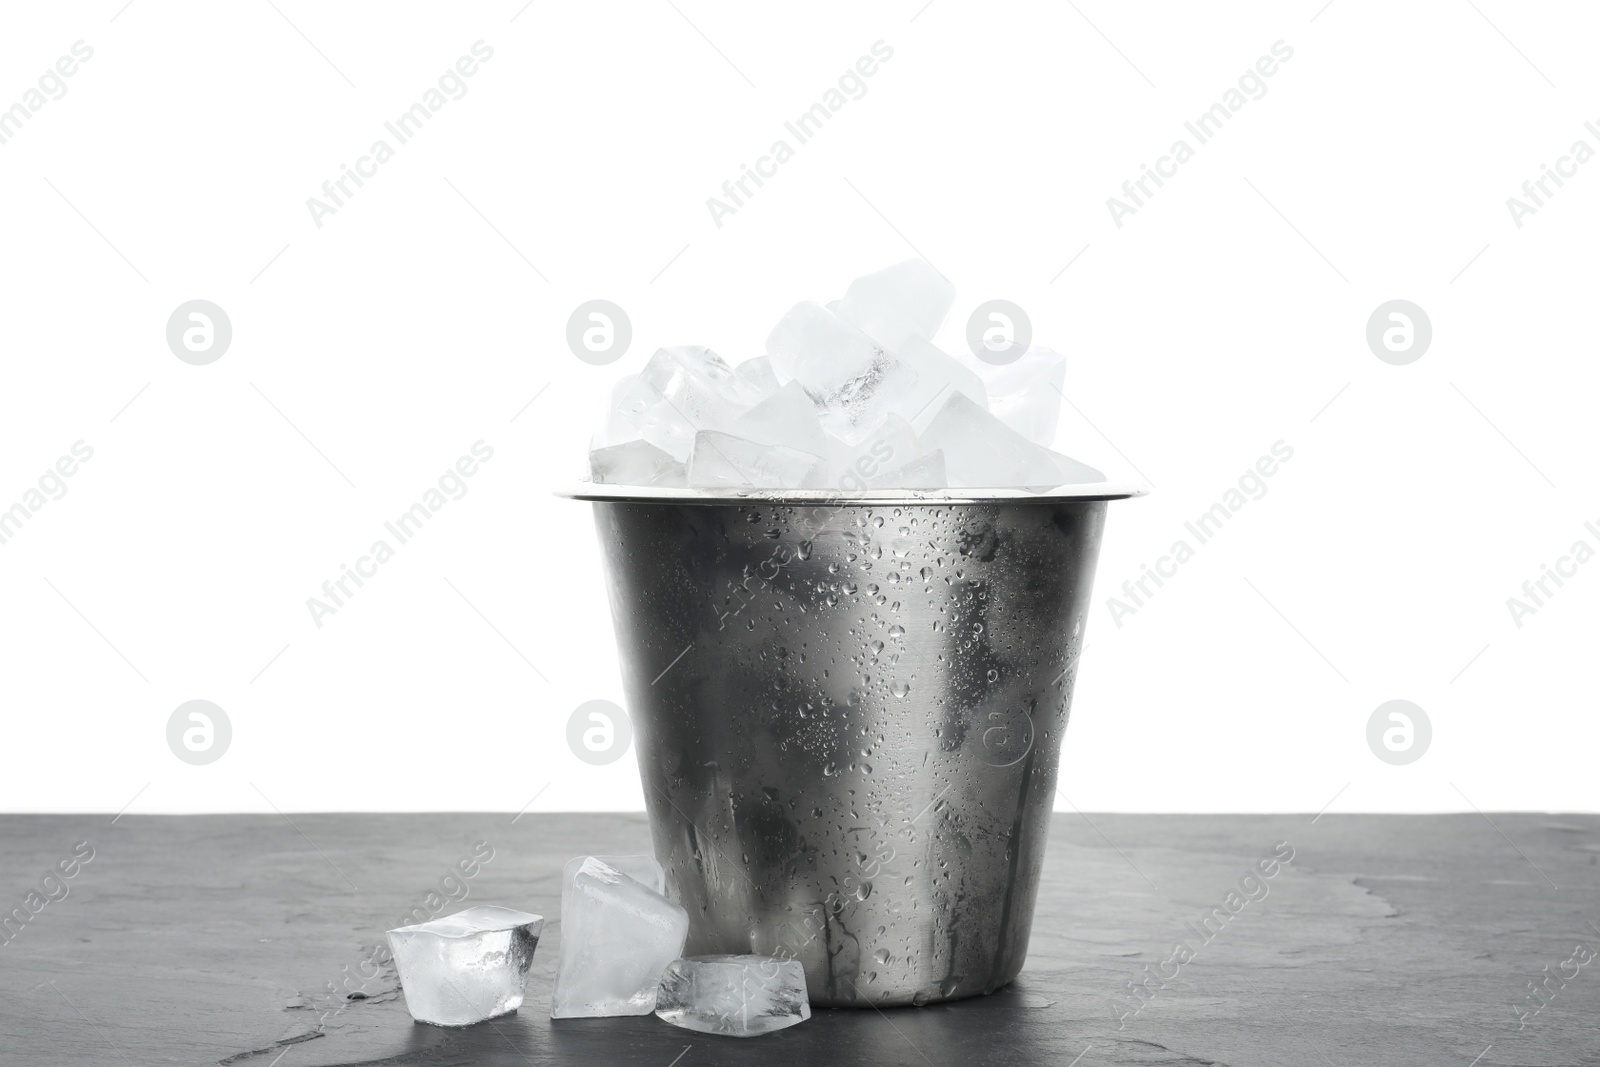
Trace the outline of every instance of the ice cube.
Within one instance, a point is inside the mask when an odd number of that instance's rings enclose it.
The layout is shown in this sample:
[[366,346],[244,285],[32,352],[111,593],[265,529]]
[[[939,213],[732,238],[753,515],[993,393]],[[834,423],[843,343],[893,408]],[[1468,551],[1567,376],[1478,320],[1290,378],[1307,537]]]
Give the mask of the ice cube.
[[1052,451],[1048,453],[1058,470],[1061,485],[1100,482],[1105,481],[1105,475],[1098,470],[1070,457]]
[[[659,349],[621,395],[613,400],[614,421],[632,429],[632,435],[653,444],[681,462],[688,459],[695,432],[702,429],[727,429],[744,411],[762,399],[756,387],[735,374],[714,352],[698,346]],[[616,432],[608,426],[608,434]]]
[[892,414],[854,445],[844,446],[835,445],[829,452],[820,472],[819,487],[855,491],[870,487],[873,478],[886,471],[905,464],[922,455],[923,450],[907,422]]
[[441,919],[391,930],[387,934],[409,1012],[416,1021],[444,1026],[465,1026],[512,1012],[522,1004],[528,975],[544,921],[541,916],[502,907],[485,905],[470,908]]
[[[663,869],[653,856],[643,855],[582,857],[571,858],[564,866],[562,888],[562,904],[564,909],[571,896],[575,875],[587,859],[594,859],[631,878],[658,893],[665,894],[665,877]],[[563,922],[567,915],[563,909]]]
[[768,357],[762,356],[744,360],[735,369],[735,375],[752,388],[757,396],[764,398],[776,392],[781,385]]
[[552,1019],[583,1017],[651,1014],[655,1010],[661,977],[668,964],[681,955],[688,930],[688,912],[648,886],[593,857],[586,857],[574,873],[569,900],[564,892],[559,958],[551,1006]]
[[768,444],[717,431],[702,431],[696,434],[688,466],[687,485],[697,488],[740,486],[767,488],[799,488],[820,461],[820,456],[784,446]]
[[1051,487],[1061,483],[1060,470],[1049,452],[1009,427],[961,393],[954,393],[940,409],[920,438],[925,449],[942,449],[950,484],[967,487]]
[[808,1020],[811,1014],[803,967],[798,960],[756,955],[712,955],[673,960],[662,977],[656,1015],[670,1024],[698,1032],[740,1037],[760,1036]]
[[955,298],[955,287],[924,260],[912,259],[861,277],[852,282],[837,308],[837,316],[855,326],[889,351],[899,352],[908,338],[915,337],[930,340],[935,337]]
[[775,370],[783,379],[800,381],[817,406],[826,430],[849,443],[858,439],[861,432],[881,421],[892,405],[915,387],[916,372],[889,354],[867,336],[816,303],[803,302],[795,306],[776,326],[768,338],[767,350]]
[[686,484],[686,470],[684,465],[662,450],[642,440],[592,449],[590,454],[591,478],[596,483],[647,486],[664,486],[681,487]]
[[948,481],[943,451],[935,450],[930,453],[910,460],[904,464],[885,471],[867,480],[867,487],[872,488],[936,489],[948,487]]
[[815,455],[821,455],[825,448],[825,435],[814,404],[800,382],[792,381],[752,408],[737,420],[731,429],[732,433],[752,440],[784,446]]
[[893,410],[917,428],[925,428],[937,411],[939,403],[953,391],[959,391],[984,408],[989,404],[984,380],[970,367],[920,337],[910,337],[895,351],[899,359],[917,374],[915,384],[904,396],[894,398]]
[[1016,361],[1002,365],[981,364],[980,369],[987,390],[989,411],[1034,443],[1048,447],[1053,441],[1057,429],[1065,371],[1065,356],[1048,349],[1030,346]]

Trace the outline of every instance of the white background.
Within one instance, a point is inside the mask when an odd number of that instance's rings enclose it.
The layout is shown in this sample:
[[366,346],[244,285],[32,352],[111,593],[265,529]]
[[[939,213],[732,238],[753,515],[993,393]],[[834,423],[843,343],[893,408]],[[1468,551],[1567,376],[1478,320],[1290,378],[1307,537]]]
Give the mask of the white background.
[[[769,326],[798,298],[833,299],[855,275],[921,252],[960,290],[941,344],[957,352],[971,308],[997,296],[1027,308],[1038,340],[1071,356],[1058,448],[1156,492],[1112,507],[1061,783],[1085,811],[1600,809],[1593,663],[1600,562],[1588,564],[1518,629],[1505,603],[1597,521],[1593,257],[1600,162],[1588,164],[1518,229],[1505,202],[1600,119],[1595,14],[1583,5],[1346,0],[1220,5],[809,4],[792,10],[688,0],[612,4],[342,5],[113,1],[8,7],[0,31],[0,108],[14,104],[79,39],[95,54],[1,149],[0,508],[11,506],[79,439],[95,456],[0,551],[3,811],[521,810],[640,809],[633,757],[594,769],[568,751],[566,719],[586,699],[623,700],[590,514],[550,490],[576,477],[608,384],[666,343],[706,343],[732,360],[759,353]],[[480,438],[495,455],[428,527],[319,630],[305,604]],[[1295,458],[1143,608],[1116,626],[1104,603],[1281,439]],[[480,39],[495,53],[424,129],[318,229],[305,204]],[[1105,201],[1158,156],[1280,39],[1294,58],[1136,214],[1114,226]],[[894,56],[744,207],[717,228],[705,205],[881,39]],[[566,350],[567,315],[596,296],[626,308],[635,340],[619,364],[592,368]],[[1363,338],[1372,309],[1395,297],[1421,304],[1434,324],[1432,348],[1408,367],[1379,362]],[[208,367],[180,363],[163,336],[172,309],[195,297],[221,304],[235,330],[230,350]],[[1393,697],[1421,704],[1435,733],[1421,761],[1393,768],[1367,749],[1367,717]],[[189,767],[166,748],[167,716],[195,697],[225,708],[234,738],[220,762]]]

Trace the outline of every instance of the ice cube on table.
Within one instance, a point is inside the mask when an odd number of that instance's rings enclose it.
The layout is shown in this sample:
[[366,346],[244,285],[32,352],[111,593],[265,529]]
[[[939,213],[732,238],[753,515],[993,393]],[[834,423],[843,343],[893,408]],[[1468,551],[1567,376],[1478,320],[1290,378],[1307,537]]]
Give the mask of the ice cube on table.
[[912,259],[857,278],[837,305],[837,316],[859,329],[889,351],[898,352],[910,337],[931,340],[936,335],[955,299],[955,287],[924,260]]
[[417,1021],[442,1026],[465,1026],[512,1012],[522,1005],[528,974],[544,922],[543,916],[503,907],[485,905],[470,908],[446,917],[388,931],[388,938],[409,1012]]
[[980,370],[987,390],[989,411],[1033,442],[1048,447],[1054,440],[1062,401],[1066,358],[1062,355],[1046,348],[1030,347],[1015,361],[1001,365],[982,364]]
[[730,486],[791,489],[801,487],[809,474],[820,462],[820,456],[780,445],[773,445],[717,431],[701,431],[696,435],[688,465],[687,483],[690,488],[710,488]]
[[591,479],[595,483],[646,486],[681,487],[686,484],[686,467],[669,454],[643,440],[636,440],[619,444],[596,448],[590,452]]
[[920,437],[923,448],[942,450],[950,485],[966,487],[1014,487],[1047,488],[1061,483],[1061,472],[1049,451],[1032,442],[960,393],[955,393],[941,408]]
[[755,394],[762,398],[770,396],[780,388],[780,383],[768,357],[762,356],[745,360],[735,367],[735,375],[754,390]]
[[[586,860],[593,859],[634,880],[658,893],[665,894],[665,877],[663,869],[653,856],[643,855],[624,856],[581,856],[572,858],[564,865],[562,887],[562,905],[564,910],[571,895],[576,874]],[[566,916],[563,909],[563,923]]]
[[698,1032],[740,1037],[760,1036],[808,1020],[811,1014],[803,967],[798,960],[756,955],[709,955],[673,960],[662,977],[656,1012],[657,1017],[673,1025]]
[[593,857],[585,857],[573,875],[570,893],[563,894],[560,948],[551,1007],[552,1019],[649,1014],[655,1010],[661,977],[668,965],[681,955],[688,931],[688,913],[657,891]]
[[681,461],[687,461],[695,432],[704,429],[727,429],[742,413],[761,399],[757,388],[738,376],[716,353],[701,347],[679,347],[659,349],[621,395],[613,398],[613,418],[608,425],[608,434],[616,433],[613,424],[629,428],[632,436],[644,439]]
[[733,434],[764,443],[780,445],[815,455],[822,455],[826,444],[825,434],[815,406],[799,381],[792,381],[741,416],[730,429]]
[[896,351],[899,360],[916,374],[916,382],[903,396],[894,397],[893,410],[917,428],[924,428],[937,412],[940,403],[953,391],[961,392],[981,407],[988,406],[987,391],[983,379],[975,370],[920,337],[910,337]]
[[813,302],[801,302],[785,315],[769,336],[766,349],[780,378],[799,381],[815,402],[826,431],[851,443],[865,430],[878,423],[897,401],[915,387],[916,373],[854,327]]
[[948,482],[943,450],[935,450],[930,453],[914,458],[899,466],[882,472],[867,480],[867,487],[872,488],[934,489],[947,488]]

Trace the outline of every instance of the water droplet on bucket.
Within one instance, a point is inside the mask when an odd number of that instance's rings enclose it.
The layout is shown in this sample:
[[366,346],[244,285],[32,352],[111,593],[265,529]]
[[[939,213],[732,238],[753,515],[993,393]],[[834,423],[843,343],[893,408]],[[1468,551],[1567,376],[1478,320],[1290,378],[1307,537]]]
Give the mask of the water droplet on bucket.
[[910,687],[908,683],[897,680],[891,687],[892,694],[898,699],[902,699],[908,694]]

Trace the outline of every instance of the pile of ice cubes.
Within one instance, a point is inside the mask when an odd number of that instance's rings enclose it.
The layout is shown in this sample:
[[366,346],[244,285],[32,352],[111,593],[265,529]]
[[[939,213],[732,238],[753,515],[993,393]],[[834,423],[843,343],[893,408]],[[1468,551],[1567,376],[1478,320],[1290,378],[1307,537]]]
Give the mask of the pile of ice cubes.
[[[551,1019],[645,1015],[697,1032],[745,1037],[770,1033],[809,1019],[810,1009],[803,968],[797,960],[755,955],[682,956],[689,928],[687,911],[666,897],[664,869],[651,856],[581,857],[568,861],[563,872],[560,950],[551,1004]],[[521,1006],[534,953],[544,921],[541,916],[496,906],[478,906],[438,920],[388,931],[408,1008],[416,1021],[445,1026],[466,1026],[507,1014]]]
[[808,301],[795,305],[768,337],[765,355],[732,366],[703,346],[658,349],[638,374],[625,377],[613,389],[604,427],[591,442],[590,465],[593,482],[651,487],[817,489],[850,492],[883,488],[1043,488],[1105,480],[1101,472],[1048,449],[1056,434],[1066,358],[1043,348],[1030,348],[1003,366],[954,358],[931,343],[954,301],[954,287],[926,262],[914,259],[856,279],[843,298],[824,307]]

